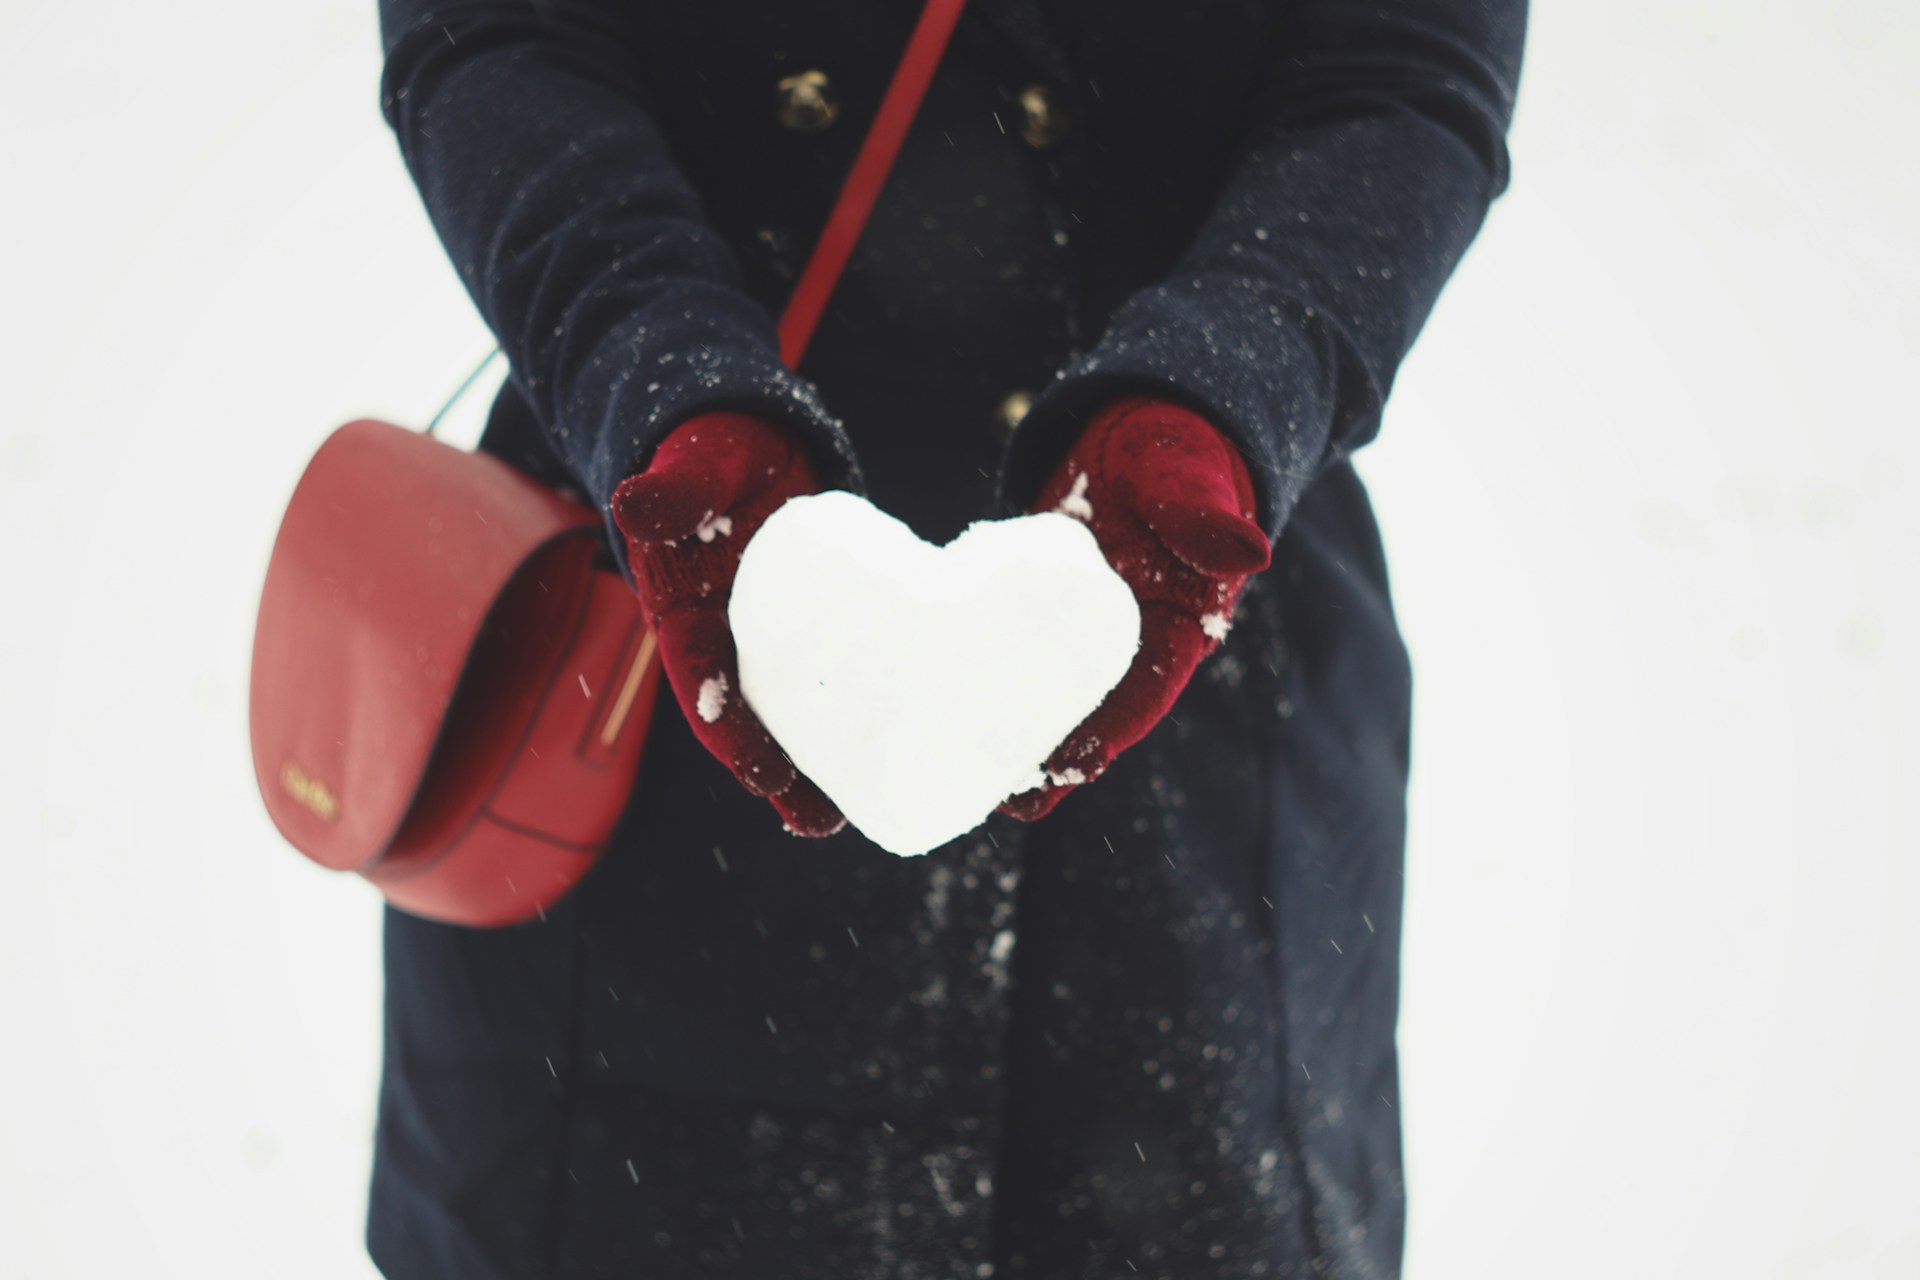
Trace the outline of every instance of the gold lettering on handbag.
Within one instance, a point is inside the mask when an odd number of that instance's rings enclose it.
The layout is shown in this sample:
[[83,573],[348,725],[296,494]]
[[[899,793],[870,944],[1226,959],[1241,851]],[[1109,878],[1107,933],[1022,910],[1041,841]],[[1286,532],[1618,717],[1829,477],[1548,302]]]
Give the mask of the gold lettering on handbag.
[[323,782],[307,774],[294,762],[286,761],[279,776],[282,788],[297,801],[325,821],[332,822],[338,818],[339,806],[336,798]]

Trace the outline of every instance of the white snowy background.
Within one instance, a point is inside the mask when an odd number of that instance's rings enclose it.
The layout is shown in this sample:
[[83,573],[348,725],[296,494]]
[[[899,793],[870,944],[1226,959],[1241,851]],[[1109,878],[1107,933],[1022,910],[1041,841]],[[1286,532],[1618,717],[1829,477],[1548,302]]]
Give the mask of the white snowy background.
[[[1545,0],[1537,5],[1513,146],[1516,176],[1406,366],[1381,441],[1365,453],[1416,665],[1416,746],[1403,1023],[1411,1277],[1920,1277],[1920,878],[1914,805],[1920,425],[1912,397],[1920,324],[1920,7],[1903,0]],[[360,1241],[377,1063],[378,957],[374,893],[309,867],[275,837],[254,790],[244,724],[252,614],[277,517],[308,455],[335,424],[364,414],[419,424],[491,344],[438,247],[379,113],[373,0],[208,0],[187,4],[0,2],[0,765],[0,1273],[10,1277],[370,1277]]]

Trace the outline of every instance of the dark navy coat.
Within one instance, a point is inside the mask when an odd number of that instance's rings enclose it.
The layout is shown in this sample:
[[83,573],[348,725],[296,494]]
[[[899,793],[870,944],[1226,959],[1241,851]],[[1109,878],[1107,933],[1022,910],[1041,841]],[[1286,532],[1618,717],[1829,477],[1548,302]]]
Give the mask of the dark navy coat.
[[[1250,459],[1276,558],[1249,586],[1232,635],[1149,739],[1031,828],[1000,818],[924,858],[896,859],[852,832],[803,844],[700,749],[669,699],[654,718],[641,780],[609,854],[544,922],[476,932],[388,913],[385,1064],[368,1238],[391,1277],[1372,1277],[1398,1274],[1404,1216],[1394,1043],[1410,686],[1374,522],[1347,455],[1374,435],[1395,370],[1507,175],[1504,141],[1517,75],[1525,0],[974,0],[798,377],[780,366],[772,327],[875,109],[919,6],[911,0],[558,0],[542,3],[383,1],[385,110],[450,258],[512,362],[482,447],[601,506],[667,430],[699,410],[750,409],[799,430],[826,471],[936,540],[1022,505],[1092,411],[1139,389],[1192,403]],[[789,77],[821,72],[838,114],[800,110]],[[1018,390],[1038,395],[1008,442],[998,412]]]

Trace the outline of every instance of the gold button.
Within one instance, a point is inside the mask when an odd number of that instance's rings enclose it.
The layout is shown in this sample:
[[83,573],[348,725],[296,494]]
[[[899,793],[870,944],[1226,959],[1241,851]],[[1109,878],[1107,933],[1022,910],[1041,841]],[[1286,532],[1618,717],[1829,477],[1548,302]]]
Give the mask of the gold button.
[[812,134],[822,132],[834,123],[840,113],[837,96],[827,76],[819,70],[808,70],[780,80],[777,85],[778,99],[777,116],[782,126],[795,133]]
[[995,409],[994,418],[998,433],[1004,438],[1010,437],[1030,410],[1033,402],[1033,393],[1017,389],[1006,396]]
[[1031,147],[1037,150],[1049,150],[1065,139],[1067,131],[1067,118],[1051,92],[1044,84],[1033,84],[1020,91],[1018,100],[1023,114],[1021,138]]

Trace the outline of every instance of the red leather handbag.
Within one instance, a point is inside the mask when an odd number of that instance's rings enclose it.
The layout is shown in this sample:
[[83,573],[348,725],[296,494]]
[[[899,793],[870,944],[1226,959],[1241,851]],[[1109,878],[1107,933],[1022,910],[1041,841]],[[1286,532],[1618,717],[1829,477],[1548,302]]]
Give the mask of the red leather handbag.
[[[499,461],[385,422],[359,419],[336,430],[318,450],[295,489],[274,544],[258,609],[250,683],[250,734],[257,782],[271,818],[286,840],[320,865],[365,876],[393,905],[423,917],[484,928],[535,917],[575,885],[603,852],[628,803],[661,677],[637,600],[611,562],[600,514]],[[780,323],[781,357],[796,368],[942,55],[965,0],[929,0]]]

